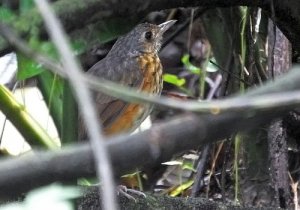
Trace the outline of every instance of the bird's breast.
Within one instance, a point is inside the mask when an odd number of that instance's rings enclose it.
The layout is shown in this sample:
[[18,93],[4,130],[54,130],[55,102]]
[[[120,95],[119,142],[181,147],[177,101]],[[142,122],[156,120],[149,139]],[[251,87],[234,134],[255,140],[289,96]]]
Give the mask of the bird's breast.
[[140,87],[140,90],[151,94],[160,94],[163,86],[162,75],[162,66],[159,57],[155,54],[147,54],[138,57],[138,62],[140,67],[140,71],[141,71],[143,76],[143,80]]
[[[163,85],[162,76],[162,66],[160,62],[159,57],[155,54],[148,54],[141,56],[137,57],[138,66],[138,70],[141,71],[142,79],[141,85],[138,88],[139,91],[145,92],[149,94],[158,95],[161,93]],[[109,135],[119,133],[126,131],[126,132],[135,130],[144,120],[150,113],[153,106],[148,104],[139,104],[129,103],[123,111],[115,120],[110,126],[104,129],[105,133]]]

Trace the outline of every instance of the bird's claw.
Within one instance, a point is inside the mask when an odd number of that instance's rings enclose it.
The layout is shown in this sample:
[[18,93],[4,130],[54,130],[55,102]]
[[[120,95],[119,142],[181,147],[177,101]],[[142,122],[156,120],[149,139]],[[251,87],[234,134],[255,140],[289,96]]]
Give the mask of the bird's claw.
[[119,185],[117,190],[118,194],[122,194],[123,195],[127,198],[131,200],[134,200],[135,203],[137,201],[135,197],[127,193],[129,193],[134,194],[140,196],[144,196],[142,197],[146,198],[146,194],[143,193],[143,192],[136,190],[132,189],[128,189],[127,187],[123,185]]

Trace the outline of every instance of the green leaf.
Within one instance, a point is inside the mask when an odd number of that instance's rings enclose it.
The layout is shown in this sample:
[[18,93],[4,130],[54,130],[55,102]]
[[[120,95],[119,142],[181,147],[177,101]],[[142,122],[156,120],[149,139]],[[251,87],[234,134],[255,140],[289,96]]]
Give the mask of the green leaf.
[[183,166],[182,164],[182,169],[185,169],[190,170],[194,172],[196,172],[196,171],[193,165],[193,162],[189,161],[184,161]]
[[164,81],[174,85],[178,87],[182,87],[185,83],[187,81],[183,78],[179,78],[175,75],[171,74],[165,74],[164,73],[163,78]]
[[53,210],[51,209],[60,210],[71,210],[76,209],[70,200],[70,199],[74,199],[79,197],[82,193],[80,192],[79,188],[75,187],[68,187],[55,184],[56,185],[51,185],[46,187],[40,188],[30,192],[26,197],[24,202],[20,202],[16,203],[8,204],[0,207],[0,210],[23,210],[27,209],[34,210],[41,210],[39,209],[48,210]]
[[186,66],[188,70],[192,72],[194,74],[200,75],[199,74],[201,73],[201,69],[200,68],[195,66],[191,64],[192,65]]
[[190,59],[190,56],[187,54],[185,54],[181,59],[181,61],[184,65],[187,70],[191,71],[191,73],[196,74],[197,74],[197,75],[201,73],[201,69],[200,68],[195,66],[191,63],[189,59]]
[[[39,64],[32,60],[26,57],[19,53],[17,54],[18,70],[17,75],[17,79],[22,80],[27,79],[40,74],[41,73],[45,70],[41,64]],[[29,44],[32,48],[44,54],[45,54],[54,59],[57,59],[58,57],[56,49],[53,43],[47,41],[43,42],[39,41],[39,39],[34,36],[30,39]]]
[[73,123],[78,120],[78,112],[76,100],[73,94],[74,93],[72,89],[67,80],[65,80],[63,86],[63,96],[62,101],[63,111],[61,133],[61,143],[64,144],[68,144],[73,143],[78,141],[78,123]]
[[37,78],[38,84],[37,82],[38,87],[41,91],[44,98],[50,111],[51,116],[52,116],[59,134],[60,133],[62,129],[63,103],[62,99],[63,97],[63,87],[64,83],[63,80],[56,75],[49,71],[44,71],[44,72],[38,75]]
[[77,181],[77,185],[82,186],[94,186],[99,184],[99,180],[96,178],[79,178]]
[[[206,71],[209,72],[217,72],[218,70],[217,66],[210,62],[208,62],[206,67]],[[215,64],[216,62],[214,58],[211,59]]]
[[48,41],[41,41],[38,37],[38,31],[33,33],[35,34],[30,38],[29,43],[30,47],[31,47],[37,51],[43,54],[47,55],[52,58],[55,59],[56,59],[58,58],[58,54],[56,48],[52,42]]
[[190,56],[188,55],[190,54],[186,54],[182,56],[184,57],[181,58],[181,62],[185,65],[186,65],[190,64],[189,59]]
[[33,0],[22,0],[20,1],[20,5],[19,9],[20,7],[20,12],[23,13],[27,12],[28,11],[33,8],[34,4]]
[[137,171],[120,176],[123,177],[132,177],[137,175],[142,172],[140,171],[137,170]]
[[18,67],[17,78],[18,80],[22,80],[30,78],[39,74],[44,71],[44,70],[41,65],[29,59],[22,55],[23,54],[18,53],[17,56],[17,61]]
[[54,59],[57,59],[58,58],[58,54],[56,49],[53,43],[51,42],[41,42],[36,44],[39,44],[38,48],[40,51],[40,52],[45,54],[49,56]]
[[75,54],[75,55],[79,55],[83,53],[85,50],[85,46],[84,42],[83,42],[79,40],[76,40],[72,42],[71,45],[73,50]]
[[0,20],[6,22],[12,22],[15,18],[16,17],[14,13],[9,9],[5,7],[0,7]]
[[191,187],[194,182],[193,180],[189,180],[187,181],[181,185],[177,187],[172,191],[171,190],[170,196],[173,197],[177,196],[183,192],[190,187]]

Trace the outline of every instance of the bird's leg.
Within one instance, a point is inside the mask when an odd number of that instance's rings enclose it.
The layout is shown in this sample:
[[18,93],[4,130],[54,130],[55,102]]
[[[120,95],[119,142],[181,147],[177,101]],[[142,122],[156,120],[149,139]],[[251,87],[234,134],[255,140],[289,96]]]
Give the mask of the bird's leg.
[[131,200],[134,200],[136,203],[136,199],[131,195],[127,193],[129,193],[134,194],[140,196],[146,197],[146,196],[143,192],[136,190],[127,188],[127,187],[123,185],[119,185],[118,184],[117,189],[118,194],[122,194],[123,195],[127,198]]

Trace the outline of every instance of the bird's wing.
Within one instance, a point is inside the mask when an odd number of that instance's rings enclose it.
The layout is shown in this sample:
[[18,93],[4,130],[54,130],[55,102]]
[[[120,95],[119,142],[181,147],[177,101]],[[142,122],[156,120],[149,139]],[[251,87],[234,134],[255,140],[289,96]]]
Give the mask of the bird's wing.
[[[93,66],[88,72],[88,73],[98,77],[112,81],[125,86],[134,87],[138,88],[142,83],[143,79],[142,72],[139,70],[137,61],[132,57],[128,56],[124,56],[123,58],[118,57],[114,57],[114,59],[106,58],[100,61]],[[100,92],[94,92],[93,94],[97,109],[98,115],[102,122],[104,129],[113,123],[116,119],[125,109],[128,105],[128,103],[111,96],[104,94]]]

